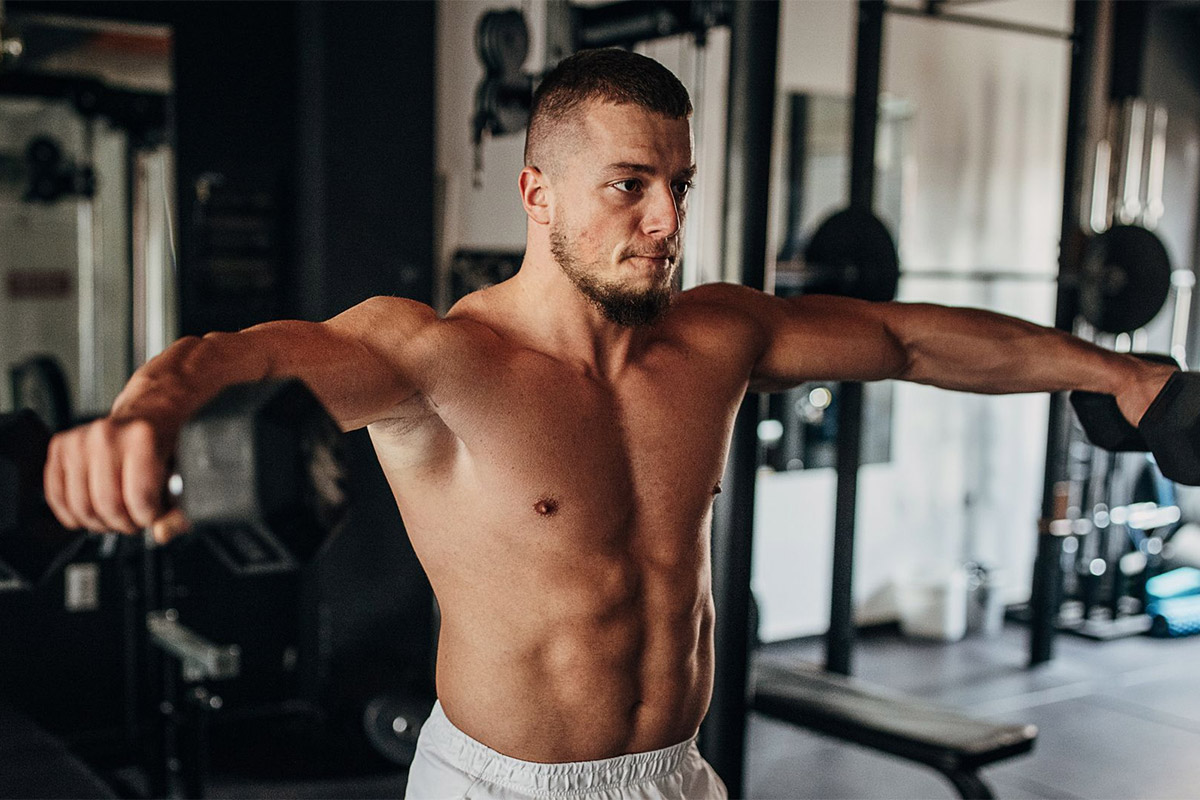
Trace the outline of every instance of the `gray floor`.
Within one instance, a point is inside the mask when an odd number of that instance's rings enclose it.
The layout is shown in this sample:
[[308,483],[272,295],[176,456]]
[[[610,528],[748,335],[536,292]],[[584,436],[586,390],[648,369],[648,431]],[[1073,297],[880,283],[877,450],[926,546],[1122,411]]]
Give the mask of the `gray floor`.
[[[1064,635],[1057,638],[1055,661],[1033,670],[1025,668],[1027,629],[1010,623],[1000,637],[946,644],[912,641],[887,631],[862,637],[856,652],[855,671],[857,677],[980,716],[1003,721],[1035,723],[1041,732],[1033,753],[985,770],[984,775],[1000,798],[1200,798],[1200,673],[1200,638],[1161,641],[1142,637],[1099,643]],[[750,722],[746,790],[751,798],[952,798],[957,796],[941,776],[924,767],[822,737],[754,715]],[[329,798],[401,797],[405,775],[387,772],[364,777],[301,781],[219,775],[210,797]],[[820,660],[820,641],[767,645],[760,656],[772,660]]]
[[[1000,637],[943,644],[907,640],[896,634],[872,635],[861,640],[854,667],[858,677],[988,719],[1036,724],[1041,733],[1032,753],[984,770],[984,775],[1000,798],[1200,798],[1200,674],[1200,639],[1158,640],[1140,637],[1100,643],[1065,635],[1056,638],[1056,659],[1033,670],[1026,668],[1027,629],[1010,624]],[[757,716],[751,720],[746,794],[756,798],[955,798],[949,783],[927,768],[824,738]],[[820,659],[820,642],[769,645],[761,656],[771,660]]]

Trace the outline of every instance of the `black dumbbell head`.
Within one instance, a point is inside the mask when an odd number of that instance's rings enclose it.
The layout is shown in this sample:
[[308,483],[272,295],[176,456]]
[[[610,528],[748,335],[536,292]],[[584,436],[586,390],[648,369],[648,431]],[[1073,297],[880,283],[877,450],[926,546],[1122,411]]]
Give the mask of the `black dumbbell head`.
[[[1151,448],[1136,427],[1126,420],[1113,395],[1081,391],[1074,391],[1069,394],[1069,399],[1089,441],[1094,445],[1110,452],[1144,452]],[[1134,353],[1136,357],[1147,361],[1179,367],[1179,363],[1173,356],[1157,353]]]
[[1126,420],[1121,412],[1114,396],[1106,394],[1080,391],[1072,391],[1068,397],[1089,442],[1097,447],[1112,452],[1143,452],[1149,449],[1138,429]]
[[1139,425],[1139,430],[1154,455],[1160,471],[1170,480],[1187,485],[1200,485],[1200,373],[1178,372],[1171,377],[1144,415]]
[[238,385],[225,390],[201,410],[181,431],[176,465],[182,481],[182,508],[190,522],[205,529],[205,540],[231,569],[242,573],[290,569],[312,558],[328,539],[344,512],[346,501],[339,429],[309,389],[299,380],[291,379]]

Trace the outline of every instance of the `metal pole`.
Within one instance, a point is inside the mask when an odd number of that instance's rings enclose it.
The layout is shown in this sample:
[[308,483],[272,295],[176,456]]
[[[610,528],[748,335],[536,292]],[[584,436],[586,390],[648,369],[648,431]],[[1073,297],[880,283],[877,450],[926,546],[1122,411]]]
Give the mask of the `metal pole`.
[[[1090,0],[1076,0],[1074,7],[1074,32],[1071,61],[1064,166],[1064,185],[1055,327],[1070,332],[1078,313],[1077,267],[1079,259],[1082,199],[1089,125],[1089,115],[1096,43],[1097,4]],[[1063,481],[1067,478],[1067,452],[1070,423],[1064,394],[1056,393],[1050,397],[1047,452],[1037,550],[1031,589],[1029,659],[1030,667],[1052,659],[1056,619],[1060,602],[1062,538],[1052,528],[1051,522],[1065,514]]]
[[[101,199],[94,193],[78,196],[76,200],[77,244],[77,314],[79,387],[77,408],[84,414],[101,410],[99,383],[101,351],[99,347],[98,292],[98,279],[103,267],[101,241],[102,231],[101,218],[98,208]],[[82,159],[89,168],[95,164],[96,145],[95,138],[96,123],[94,117],[87,117],[82,120],[83,130]]]
[[[844,675],[851,675],[854,637],[853,612],[853,572],[858,473],[861,459],[861,433],[863,387],[861,383],[850,382],[840,384],[837,400],[837,474],[830,621],[826,639],[826,670]],[[858,7],[858,24],[855,71],[855,94],[852,130],[850,185],[850,206],[872,210],[875,170],[874,159],[878,118],[879,85],[881,68],[884,12],[884,0],[860,0]]]
[[[714,639],[715,675],[712,700],[702,741],[704,755],[725,783],[732,797],[742,796],[743,789],[748,663],[748,628],[759,398],[746,397],[735,421],[726,476],[726,491],[720,496],[715,515],[712,544],[713,589],[716,612]],[[776,79],[779,0],[734,3],[731,34],[726,173],[725,259],[740,264],[742,284],[763,290],[766,279],[768,204]]]

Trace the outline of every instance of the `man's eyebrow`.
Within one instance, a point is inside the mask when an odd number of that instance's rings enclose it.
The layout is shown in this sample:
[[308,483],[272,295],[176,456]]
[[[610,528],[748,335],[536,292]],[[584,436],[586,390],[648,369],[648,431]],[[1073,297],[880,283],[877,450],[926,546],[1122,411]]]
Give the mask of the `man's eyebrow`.
[[[632,173],[648,175],[652,175],[657,174],[658,170],[650,165],[631,162],[615,162],[606,165],[602,171],[605,173]],[[697,166],[693,164],[679,173],[676,177],[688,180],[692,179],[695,175],[697,171]]]

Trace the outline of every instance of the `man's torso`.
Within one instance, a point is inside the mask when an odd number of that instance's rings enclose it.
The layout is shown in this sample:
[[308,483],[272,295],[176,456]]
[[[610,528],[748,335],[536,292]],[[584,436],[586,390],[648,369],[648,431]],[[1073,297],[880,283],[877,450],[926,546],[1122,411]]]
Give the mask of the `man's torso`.
[[466,304],[448,317],[430,337],[423,390],[370,432],[411,538],[437,595],[442,614],[438,662],[438,692],[447,714],[466,733],[504,754],[530,761],[579,761],[662,748],[692,736],[707,708],[711,690],[713,613],[710,587],[709,528],[734,416],[747,386],[753,356],[742,318],[681,297],[620,374],[603,379],[506,335],[488,303]]

